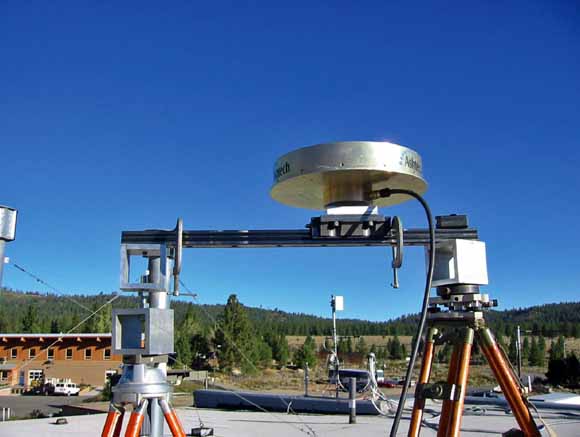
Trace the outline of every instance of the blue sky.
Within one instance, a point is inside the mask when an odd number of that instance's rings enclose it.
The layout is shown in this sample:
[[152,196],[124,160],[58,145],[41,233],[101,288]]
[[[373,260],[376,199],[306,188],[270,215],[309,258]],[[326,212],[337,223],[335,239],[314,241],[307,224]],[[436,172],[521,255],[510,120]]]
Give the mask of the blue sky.
[[[66,293],[112,291],[118,287],[120,231],[173,227],[176,217],[182,216],[188,229],[302,228],[316,212],[286,207],[269,199],[273,163],[278,156],[294,148],[334,140],[388,140],[415,148],[422,156],[429,189],[426,196],[436,214],[466,213],[488,245],[489,290],[505,308],[580,298],[578,171],[580,160],[580,13],[575,1],[531,1],[497,2],[293,2],[283,7],[272,2],[102,2],[88,6],[70,2],[4,2],[0,8],[0,144],[2,171],[0,202],[20,209],[17,240],[8,246],[7,255]],[[422,250],[408,249],[398,292],[390,288],[390,248],[362,249],[189,250],[184,257],[183,280],[207,303],[224,302],[233,291],[248,305],[327,315],[329,294],[345,294],[345,316],[380,320],[419,310],[425,271]],[[426,226],[421,210],[413,203],[382,210],[402,217],[407,227]],[[8,265],[3,284],[12,288],[48,291]]]

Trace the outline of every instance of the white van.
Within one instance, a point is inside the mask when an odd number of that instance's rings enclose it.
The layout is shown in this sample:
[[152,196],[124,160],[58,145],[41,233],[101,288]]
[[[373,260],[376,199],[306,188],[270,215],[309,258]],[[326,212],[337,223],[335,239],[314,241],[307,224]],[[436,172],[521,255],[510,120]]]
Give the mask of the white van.
[[54,385],[54,395],[79,396],[77,395],[79,395],[80,390],[75,383],[68,382],[64,383],[60,382]]

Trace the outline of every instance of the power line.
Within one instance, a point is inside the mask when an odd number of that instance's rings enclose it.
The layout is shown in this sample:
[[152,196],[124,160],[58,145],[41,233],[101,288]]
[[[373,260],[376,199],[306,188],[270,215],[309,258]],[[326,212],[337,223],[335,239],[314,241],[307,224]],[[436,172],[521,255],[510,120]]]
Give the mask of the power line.
[[53,291],[58,294],[79,306],[90,313],[92,310],[74,299],[68,296],[42,279],[36,275],[30,272],[16,263],[11,264],[17,269],[22,272],[34,279],[37,282],[47,287]]

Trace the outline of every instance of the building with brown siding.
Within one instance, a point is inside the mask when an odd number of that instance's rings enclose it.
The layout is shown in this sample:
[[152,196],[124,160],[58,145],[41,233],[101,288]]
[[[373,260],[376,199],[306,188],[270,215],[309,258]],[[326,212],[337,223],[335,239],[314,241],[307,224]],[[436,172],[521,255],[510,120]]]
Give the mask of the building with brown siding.
[[35,381],[51,380],[51,378],[64,379],[69,379],[79,385],[103,386],[107,375],[118,371],[122,362],[122,356],[111,354],[111,333],[93,334],[0,334],[0,385],[21,386],[28,390]]

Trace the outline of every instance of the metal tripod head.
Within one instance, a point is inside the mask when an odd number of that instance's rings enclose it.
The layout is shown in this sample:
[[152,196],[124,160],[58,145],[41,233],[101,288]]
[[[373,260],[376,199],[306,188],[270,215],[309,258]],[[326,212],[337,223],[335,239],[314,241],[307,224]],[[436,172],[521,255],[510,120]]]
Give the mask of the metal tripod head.
[[429,299],[429,319],[441,321],[473,321],[483,319],[483,310],[497,305],[497,300],[489,298],[489,294],[480,293],[480,286],[487,285],[488,281],[485,243],[481,241],[471,240],[455,239],[437,242],[436,255],[433,281],[433,285],[436,289],[436,296]]

